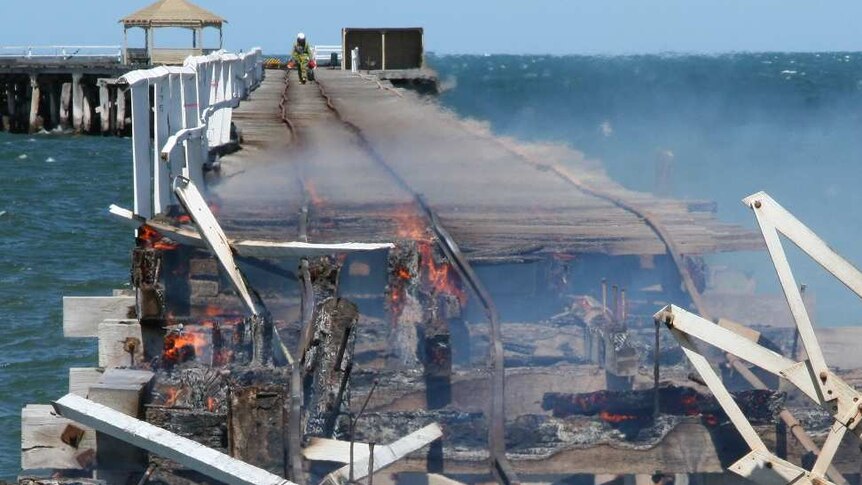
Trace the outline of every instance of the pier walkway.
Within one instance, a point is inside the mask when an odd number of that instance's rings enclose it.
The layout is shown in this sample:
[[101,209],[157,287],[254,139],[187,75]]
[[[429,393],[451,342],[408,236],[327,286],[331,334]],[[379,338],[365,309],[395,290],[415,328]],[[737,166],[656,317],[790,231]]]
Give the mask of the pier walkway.
[[[405,90],[395,89],[373,77],[322,69],[317,72],[317,83],[302,85],[295,81],[285,83],[281,72],[270,72],[261,88],[234,112],[248,148],[221,160],[224,181],[214,192],[224,199],[225,225],[241,237],[267,237],[265,232],[296,223],[296,211],[304,196],[312,198],[312,215],[328,223],[309,225],[312,239],[322,243],[350,240],[382,241],[395,239],[416,193],[421,195],[471,260],[495,262],[566,253],[655,256],[667,253],[667,246],[644,221],[644,213],[657,218],[666,227],[681,253],[694,255],[759,248],[762,243],[755,234],[715,220],[711,204],[678,201],[626,190],[608,178],[598,164],[563,146],[524,145],[494,136],[478,123],[461,120],[431,100]],[[271,224],[259,224],[261,213],[272,218]],[[255,224],[248,223],[249,210],[259,215]],[[277,91],[284,90],[283,102],[276,103]],[[262,202],[261,193],[276,197]],[[246,198],[246,205],[228,201]]]

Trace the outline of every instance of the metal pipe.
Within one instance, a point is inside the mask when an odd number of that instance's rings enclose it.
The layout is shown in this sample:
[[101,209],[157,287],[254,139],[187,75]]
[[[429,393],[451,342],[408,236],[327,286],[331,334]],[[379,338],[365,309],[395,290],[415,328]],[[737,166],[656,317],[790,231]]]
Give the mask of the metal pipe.
[[619,289],[617,285],[612,285],[613,308],[612,313],[614,320],[619,320],[619,315],[618,311],[619,307]]
[[654,374],[654,415],[657,417],[660,413],[660,398],[659,393],[660,371],[660,364],[659,366],[660,358],[660,322],[655,319],[654,366],[653,372]]
[[371,441],[369,444],[369,452],[368,475],[368,485],[373,485],[374,467],[374,452],[375,442]]
[[149,480],[152,475],[159,466],[155,463],[151,462],[148,466],[145,472],[139,481],[137,485],[145,485]]
[[602,278],[601,283],[601,290],[602,304],[603,308],[607,309],[607,280],[606,278]]
[[354,468],[354,456],[355,434],[355,427],[358,420],[364,412],[371,398],[379,383],[379,382],[376,378],[359,412],[351,419],[350,430],[350,437],[349,458],[350,462],[349,473],[349,483],[354,483],[355,479]]
[[622,287],[621,292],[621,319],[624,323],[627,317],[627,310],[626,289]]

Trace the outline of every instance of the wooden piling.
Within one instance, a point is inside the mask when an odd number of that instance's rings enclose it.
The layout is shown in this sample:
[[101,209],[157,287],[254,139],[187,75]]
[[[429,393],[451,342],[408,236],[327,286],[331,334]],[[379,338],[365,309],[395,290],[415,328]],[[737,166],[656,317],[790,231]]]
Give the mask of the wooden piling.
[[7,117],[7,121],[3,124],[6,131],[12,131],[15,123],[16,106],[15,99],[15,85],[13,80],[8,80],[6,84]]
[[98,79],[99,97],[99,106],[98,111],[100,122],[100,126],[102,134],[106,134],[110,132],[111,128],[111,105],[110,94],[106,79]]
[[30,85],[31,89],[29,121],[29,133],[36,133],[42,128],[39,118],[39,108],[41,95],[41,91],[38,82],[37,74],[30,74]]
[[118,86],[116,94],[116,134],[124,134],[126,130],[126,109],[127,89]]
[[63,130],[69,130],[71,126],[70,123],[70,107],[72,95],[72,84],[67,82],[61,85],[59,115],[60,125]]
[[91,133],[93,130],[94,117],[93,116],[93,103],[91,100],[90,89],[84,89],[83,83],[80,87],[81,91],[81,101],[82,110],[81,125],[78,132],[83,133]]
[[60,95],[58,85],[54,79],[49,85],[48,94],[48,104],[49,108],[48,119],[50,124],[50,128],[54,129],[58,127],[60,123],[59,117],[60,105]]
[[82,73],[73,73],[72,76],[71,97],[72,103],[72,125],[76,133],[81,133],[84,119],[84,109],[83,105],[84,101],[84,95],[81,83]]

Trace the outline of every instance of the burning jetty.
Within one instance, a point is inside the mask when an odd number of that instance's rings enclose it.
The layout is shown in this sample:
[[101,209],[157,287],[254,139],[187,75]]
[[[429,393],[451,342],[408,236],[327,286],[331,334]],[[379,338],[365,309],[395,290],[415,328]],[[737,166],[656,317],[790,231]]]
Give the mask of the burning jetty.
[[[596,163],[565,147],[518,144],[456,117],[428,99],[364,73],[319,69],[317,84],[299,85],[283,73],[217,54],[189,59],[184,67],[133,72],[125,76],[131,91],[134,133],[135,207],[110,211],[136,230],[131,259],[131,288],[106,297],[65,297],[63,330],[68,337],[99,339],[99,367],[70,370],[70,393],[50,405],[27,405],[22,414],[22,484],[353,483],[359,481],[450,483],[728,483],[724,469],[748,451],[722,409],[687,364],[682,351],[668,332],[660,332],[652,313],[673,301],[715,316],[720,327],[740,329],[739,321],[757,324],[748,336],[788,356],[800,353],[787,311],[765,299],[758,304],[764,316],[751,321],[753,295],[716,286],[715,281],[736,275],[707,267],[704,254],[763,248],[758,235],[716,220],[711,203],[678,201],[629,191],[609,180]],[[753,426],[786,460],[810,460],[812,442],[821,440],[828,416],[765,379],[765,388],[752,389],[749,367],[727,358],[721,374]],[[820,333],[826,355],[845,357],[852,330]],[[858,476],[859,450],[843,450],[832,463],[846,477]],[[816,432],[812,439],[778,417],[788,410]],[[232,132],[241,134],[241,150],[225,154]],[[862,374],[841,370],[843,380],[854,383]],[[201,103],[184,112],[189,95]]]

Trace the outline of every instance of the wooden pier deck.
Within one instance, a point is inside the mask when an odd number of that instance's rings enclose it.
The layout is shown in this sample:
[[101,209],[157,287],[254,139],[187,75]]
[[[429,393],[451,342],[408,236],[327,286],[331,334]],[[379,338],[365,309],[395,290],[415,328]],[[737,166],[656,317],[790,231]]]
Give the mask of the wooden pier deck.
[[[567,147],[526,145],[496,137],[477,124],[461,120],[432,101],[411,92],[392,88],[374,78],[321,68],[315,84],[286,83],[280,72],[270,72],[261,88],[237,109],[235,115],[248,149],[222,159],[223,181],[214,191],[223,201],[225,226],[239,237],[263,238],[294,225],[303,196],[312,202],[310,239],[317,242],[394,240],[411,214],[415,194],[420,194],[472,261],[506,261],[556,254],[663,255],[667,247],[644,220],[645,214],[658,219],[665,226],[682,253],[692,255],[761,248],[760,236],[716,219],[709,204],[665,199],[627,190],[609,179],[598,164]],[[284,105],[274,103],[278,90],[284,90]]]

